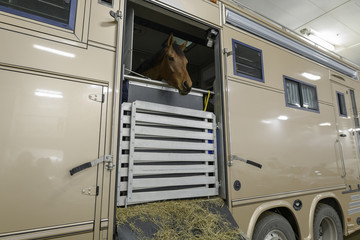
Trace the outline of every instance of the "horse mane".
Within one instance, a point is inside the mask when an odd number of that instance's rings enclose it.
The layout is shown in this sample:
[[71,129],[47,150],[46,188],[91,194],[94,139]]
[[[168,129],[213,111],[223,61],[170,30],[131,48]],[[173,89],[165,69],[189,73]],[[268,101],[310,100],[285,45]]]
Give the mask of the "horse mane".
[[[141,74],[142,73],[156,66],[158,63],[162,58],[165,52],[165,47],[163,47],[163,48],[153,55],[153,56],[146,60],[142,63],[141,62],[140,66],[134,71]],[[174,42],[172,46],[178,56],[182,57],[185,56],[179,45],[178,45],[175,43]]]

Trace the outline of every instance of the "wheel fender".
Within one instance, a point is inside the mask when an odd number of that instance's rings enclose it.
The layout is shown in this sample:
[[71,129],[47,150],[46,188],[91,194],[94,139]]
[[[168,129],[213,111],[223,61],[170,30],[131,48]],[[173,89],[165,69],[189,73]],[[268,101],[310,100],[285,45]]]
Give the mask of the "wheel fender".
[[262,204],[258,207],[256,209],[253,213],[252,217],[251,217],[247,231],[247,236],[249,236],[251,240],[252,239],[255,226],[261,214],[265,212],[270,209],[282,207],[288,208],[293,214],[292,208],[292,204],[289,203],[289,202],[282,200],[276,200],[278,201],[273,201],[264,203]]
[[[325,192],[327,193],[321,193],[315,196],[311,204],[309,218],[309,231],[308,235],[305,239],[305,240],[309,240],[312,239],[313,235],[313,223],[315,215],[315,211],[316,207],[318,204],[322,199],[331,198],[335,199],[338,202],[340,202],[338,198],[335,194],[330,192]],[[343,221],[342,216],[339,216],[339,218]]]

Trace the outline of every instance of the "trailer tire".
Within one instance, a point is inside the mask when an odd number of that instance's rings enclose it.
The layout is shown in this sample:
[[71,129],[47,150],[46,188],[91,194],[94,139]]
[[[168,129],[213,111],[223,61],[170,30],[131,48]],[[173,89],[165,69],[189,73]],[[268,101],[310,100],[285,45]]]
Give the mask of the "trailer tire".
[[315,214],[313,226],[314,236],[314,240],[342,240],[343,238],[342,226],[341,221],[335,209],[330,206],[326,204],[319,204],[315,210]]
[[295,234],[290,224],[284,217],[279,214],[271,212],[267,212],[269,213],[265,213],[257,223],[255,227],[253,237],[252,239],[255,240],[275,239],[278,240],[295,240]]

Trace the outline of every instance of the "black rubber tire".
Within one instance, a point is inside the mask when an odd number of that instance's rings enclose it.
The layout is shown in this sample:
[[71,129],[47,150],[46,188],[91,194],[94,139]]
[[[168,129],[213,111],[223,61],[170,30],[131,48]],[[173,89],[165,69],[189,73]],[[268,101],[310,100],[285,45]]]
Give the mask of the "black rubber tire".
[[315,215],[313,224],[313,228],[314,240],[320,240],[318,239],[327,240],[343,240],[343,234],[341,221],[336,211],[330,206],[326,204],[319,204],[316,209],[315,211]]
[[269,213],[265,213],[257,223],[255,227],[253,236],[252,240],[264,240],[266,236],[273,232],[275,235],[279,232],[282,237],[280,238],[275,238],[273,239],[291,240],[295,240],[295,234],[290,224],[284,217],[279,214],[268,212]]

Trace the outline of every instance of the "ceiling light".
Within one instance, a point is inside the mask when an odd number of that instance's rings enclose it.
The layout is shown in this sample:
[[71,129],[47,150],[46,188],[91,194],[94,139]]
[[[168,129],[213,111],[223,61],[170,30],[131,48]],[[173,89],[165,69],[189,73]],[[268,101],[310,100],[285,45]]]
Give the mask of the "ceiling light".
[[181,45],[186,42],[187,42],[186,45],[186,47],[185,48],[189,47],[192,43],[191,41],[187,41],[178,37],[174,37],[174,40],[177,45]]
[[328,50],[333,51],[335,50],[335,46],[331,44],[317,35],[320,35],[315,31],[313,29],[303,28],[305,29],[301,29],[300,32],[302,34],[307,38],[319,46],[320,46]]

